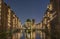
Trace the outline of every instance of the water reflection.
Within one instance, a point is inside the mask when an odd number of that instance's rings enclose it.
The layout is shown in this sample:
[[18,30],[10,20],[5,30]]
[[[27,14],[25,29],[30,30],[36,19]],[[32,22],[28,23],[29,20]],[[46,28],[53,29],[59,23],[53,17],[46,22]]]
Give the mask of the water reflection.
[[[41,39],[40,36],[40,34],[38,33],[36,33],[36,37],[33,39]],[[24,35],[19,39],[25,39],[25,33],[21,33]]]
[[36,33],[36,39],[41,39],[39,33]]

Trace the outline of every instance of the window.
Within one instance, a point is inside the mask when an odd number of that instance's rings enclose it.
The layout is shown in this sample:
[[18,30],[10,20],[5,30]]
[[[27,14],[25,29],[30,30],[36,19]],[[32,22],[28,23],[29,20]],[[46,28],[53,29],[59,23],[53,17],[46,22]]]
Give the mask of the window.
[[48,5],[47,8],[49,8],[51,11],[53,8],[52,4]]
[[50,8],[48,9],[52,10],[53,9],[52,4],[50,4]]
[[0,4],[1,4],[1,0],[0,0]]
[[10,23],[8,23],[8,27],[10,27]]
[[47,24],[47,19],[45,17],[44,22],[44,24]]
[[48,12],[47,11],[47,16],[50,17],[50,13]]

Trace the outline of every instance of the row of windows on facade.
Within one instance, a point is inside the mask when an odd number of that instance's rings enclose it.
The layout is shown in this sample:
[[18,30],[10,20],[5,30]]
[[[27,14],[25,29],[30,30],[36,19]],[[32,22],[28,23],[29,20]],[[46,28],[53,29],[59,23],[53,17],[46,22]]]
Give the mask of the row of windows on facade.
[[[10,19],[11,21],[10,16],[10,12],[9,10],[8,20],[8,24],[9,28],[11,26],[10,23]],[[17,20],[15,23],[15,19],[14,18],[13,23],[14,27],[16,22],[17,24]],[[1,12],[0,14],[0,20],[1,18]],[[1,24],[1,23],[0,22],[0,24]]]

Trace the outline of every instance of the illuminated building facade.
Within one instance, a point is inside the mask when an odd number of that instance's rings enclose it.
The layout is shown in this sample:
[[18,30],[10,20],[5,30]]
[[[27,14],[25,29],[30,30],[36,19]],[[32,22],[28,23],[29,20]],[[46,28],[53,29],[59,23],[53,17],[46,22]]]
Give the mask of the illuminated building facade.
[[[44,35],[42,34],[45,32],[42,32],[42,28],[43,30],[42,26],[42,22],[37,24],[36,25],[36,33],[40,35],[39,36],[40,38],[38,39],[43,39]],[[36,34],[36,36],[37,36],[37,35]]]
[[47,9],[45,13],[42,21],[43,21],[43,27],[45,27],[44,29],[44,33],[46,33],[42,35],[45,35],[44,39],[60,39],[60,0],[50,0],[50,3],[47,7]]
[[25,23],[25,26],[24,27],[26,28],[25,35],[25,39],[35,39],[36,35],[35,28],[35,20],[34,19],[30,20],[32,19],[27,19]]
[[9,6],[2,0],[0,0],[0,39],[20,39],[21,35],[20,32],[21,26],[22,28],[21,22],[14,12],[12,10],[10,7],[11,6]]

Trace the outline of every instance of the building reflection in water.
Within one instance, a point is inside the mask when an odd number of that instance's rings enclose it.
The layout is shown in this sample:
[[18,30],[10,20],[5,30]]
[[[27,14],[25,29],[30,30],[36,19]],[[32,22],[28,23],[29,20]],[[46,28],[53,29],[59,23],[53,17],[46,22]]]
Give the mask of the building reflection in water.
[[[36,35],[35,39],[41,39],[39,33],[36,33]],[[24,35],[19,39],[25,39],[25,36],[23,32],[22,34]]]
[[[35,19],[27,19],[25,23],[23,26],[24,37],[22,37],[22,39],[40,39],[40,30],[39,29],[41,29],[39,27],[40,26],[40,24],[37,24],[35,23]],[[36,26],[37,26],[37,27]],[[39,29],[38,28],[39,28]],[[38,30],[37,29],[38,29]]]

